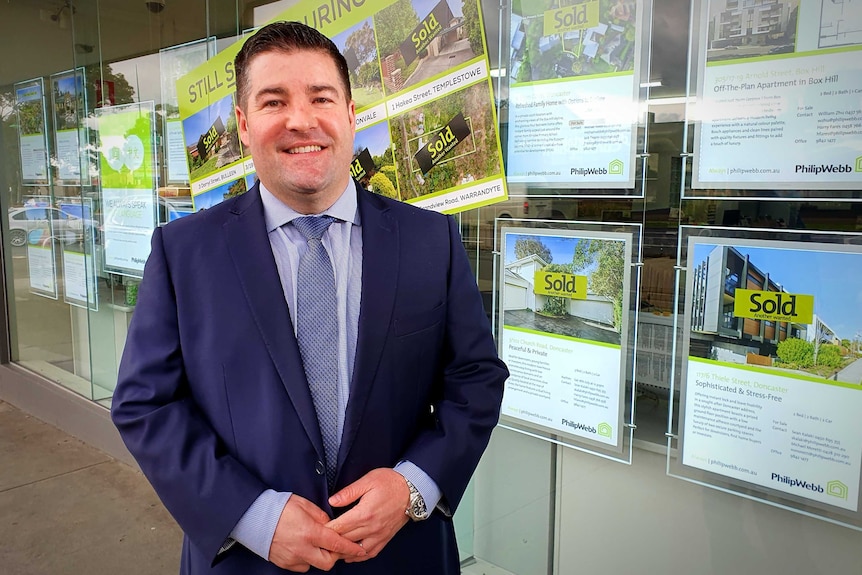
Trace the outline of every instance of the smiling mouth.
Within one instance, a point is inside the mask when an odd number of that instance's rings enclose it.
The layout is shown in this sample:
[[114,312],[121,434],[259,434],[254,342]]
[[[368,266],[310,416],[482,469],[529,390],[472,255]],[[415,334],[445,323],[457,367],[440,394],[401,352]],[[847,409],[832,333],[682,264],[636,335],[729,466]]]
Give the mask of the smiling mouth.
[[304,146],[293,148],[286,150],[288,154],[300,154],[321,151],[323,148],[320,146],[312,145]]

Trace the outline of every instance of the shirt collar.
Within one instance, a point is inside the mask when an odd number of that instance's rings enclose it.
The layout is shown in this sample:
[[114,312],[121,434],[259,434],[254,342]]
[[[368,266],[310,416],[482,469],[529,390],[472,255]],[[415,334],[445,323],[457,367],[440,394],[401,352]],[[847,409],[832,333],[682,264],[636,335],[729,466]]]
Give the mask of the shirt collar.
[[[261,199],[263,204],[264,213],[267,232],[271,232],[295,219],[309,214],[301,214],[279,200],[261,182],[259,186]],[[353,179],[349,179],[346,188],[333,205],[326,210],[317,215],[328,215],[338,220],[352,223],[358,226],[357,194],[356,187]]]

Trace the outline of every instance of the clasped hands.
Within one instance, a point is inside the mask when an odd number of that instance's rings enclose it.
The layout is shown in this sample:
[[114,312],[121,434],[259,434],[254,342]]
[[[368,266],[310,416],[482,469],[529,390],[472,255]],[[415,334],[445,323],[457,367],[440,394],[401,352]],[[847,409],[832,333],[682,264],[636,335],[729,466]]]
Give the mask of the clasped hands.
[[280,516],[269,552],[269,561],[289,571],[306,572],[312,567],[329,571],[340,558],[348,562],[359,562],[375,557],[409,519],[405,513],[409,500],[409,490],[403,476],[392,469],[380,468],[371,471],[329,498],[331,507],[345,507],[359,501],[353,508],[332,521],[322,509],[308,500],[295,494],[291,495]]

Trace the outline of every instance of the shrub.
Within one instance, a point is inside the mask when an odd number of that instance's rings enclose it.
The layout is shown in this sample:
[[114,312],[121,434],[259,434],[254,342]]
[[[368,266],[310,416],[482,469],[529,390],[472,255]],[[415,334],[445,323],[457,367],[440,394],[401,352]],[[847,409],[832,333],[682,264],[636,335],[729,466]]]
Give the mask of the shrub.
[[791,364],[801,368],[810,367],[813,365],[814,353],[814,349],[812,344],[806,341],[796,338],[789,338],[779,343],[777,347],[777,355],[781,362],[787,364]]
[[387,164],[382,166],[379,170],[381,172],[389,178],[391,182],[395,182],[395,176],[397,169],[393,164]]
[[370,179],[369,184],[374,192],[393,199],[399,199],[396,189],[392,183],[383,173],[377,172]]
[[817,364],[832,368],[836,368],[840,366],[842,362],[842,357],[840,348],[838,346],[830,344],[820,344],[817,355]]
[[559,297],[548,297],[542,309],[542,312],[548,315],[560,317],[566,315],[567,311],[566,306],[567,299]]

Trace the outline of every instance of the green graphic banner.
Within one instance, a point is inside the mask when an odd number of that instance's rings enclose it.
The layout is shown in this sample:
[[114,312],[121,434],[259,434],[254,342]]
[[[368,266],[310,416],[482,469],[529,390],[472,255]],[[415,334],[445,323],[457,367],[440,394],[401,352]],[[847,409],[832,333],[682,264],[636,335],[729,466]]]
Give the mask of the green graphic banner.
[[150,238],[156,225],[155,197],[156,181],[154,171],[153,135],[154,125],[154,107],[152,102],[96,109],[100,154],[102,205],[104,222],[104,264],[106,269],[116,273],[140,277],[150,250]]
[[[301,21],[329,36],[348,61],[350,81],[357,112],[354,162],[345,167],[362,185],[378,194],[450,214],[504,200],[507,196],[481,9],[478,0],[442,0],[434,4],[417,0],[354,0],[330,5],[303,1],[276,16],[273,20]],[[205,208],[245,191],[253,182],[254,162],[240,143],[234,114],[236,81],[233,61],[242,44],[242,39],[177,81],[177,95],[195,210]]]

